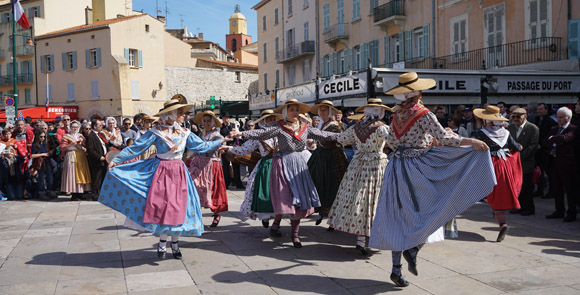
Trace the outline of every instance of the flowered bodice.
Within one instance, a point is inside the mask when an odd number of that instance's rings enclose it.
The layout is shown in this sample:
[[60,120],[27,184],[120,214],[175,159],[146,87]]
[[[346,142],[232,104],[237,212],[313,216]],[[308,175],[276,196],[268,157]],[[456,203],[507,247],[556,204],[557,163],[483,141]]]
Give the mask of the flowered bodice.
[[351,145],[356,144],[357,148],[357,155],[367,157],[373,157],[386,158],[387,156],[383,151],[386,143],[390,128],[390,127],[380,121],[370,121],[366,122],[360,121],[348,129],[337,138],[338,142],[344,145]]
[[112,160],[116,163],[123,162],[134,158],[140,155],[149,149],[150,146],[155,145],[157,149],[157,157],[166,160],[181,160],[185,149],[185,147],[196,153],[205,153],[210,152],[218,148],[221,144],[221,140],[205,142],[195,135],[187,130],[183,130],[184,133],[178,136],[163,135],[164,137],[158,135],[150,130],[150,131],[139,137],[132,146],[125,148]]
[[[339,125],[337,121],[328,121],[322,126],[321,130],[323,131],[337,133],[341,134],[340,133],[344,132],[344,128]],[[317,148],[327,149],[331,148],[336,147],[337,142],[334,140],[326,140],[322,141],[317,141]]]
[[462,137],[450,131],[445,130],[439,123],[435,115],[431,112],[427,112],[415,121],[407,130],[403,135],[398,138],[397,137],[392,127],[389,129],[387,143],[392,149],[396,149],[399,146],[418,148],[424,148],[429,146],[433,143],[434,139],[438,140],[440,144],[448,146],[459,146],[462,140]]

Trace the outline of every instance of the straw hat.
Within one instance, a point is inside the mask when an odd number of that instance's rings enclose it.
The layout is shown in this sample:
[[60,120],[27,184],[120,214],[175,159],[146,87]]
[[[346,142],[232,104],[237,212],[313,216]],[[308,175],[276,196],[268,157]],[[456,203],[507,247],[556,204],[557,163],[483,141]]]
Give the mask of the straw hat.
[[277,121],[282,119],[282,115],[277,113],[274,113],[274,111],[270,109],[268,109],[261,112],[261,117],[257,119],[252,123],[257,124],[261,121],[271,116],[275,116]]
[[307,124],[312,124],[312,120],[307,116],[304,114],[299,114],[299,117],[307,122],[309,123]]
[[346,117],[350,120],[352,120],[356,121],[360,120],[364,117],[364,113],[357,113],[357,114],[350,116]]
[[143,121],[147,121],[154,122],[158,120],[158,118],[147,116],[149,115],[145,115],[142,119]]
[[187,104],[187,99],[181,94],[176,94],[170,99],[176,99],[182,104]]
[[320,106],[326,106],[333,110],[334,110],[335,114],[338,113],[342,113],[340,110],[335,107],[334,106],[333,102],[328,100],[323,100],[322,102],[311,107],[310,112],[318,115],[318,111]]
[[310,106],[309,106],[306,104],[300,102],[296,99],[288,99],[285,103],[285,104],[278,107],[273,111],[276,113],[277,113],[281,114],[284,107],[292,105],[298,105],[300,109],[300,113],[306,113],[310,111]]
[[202,124],[202,118],[207,115],[212,117],[215,123],[215,127],[220,128],[222,127],[222,124],[213,111],[209,110],[205,110],[207,111],[197,113],[194,117],[193,120],[195,123],[201,126]]
[[393,112],[393,111],[394,110],[387,106],[382,103],[382,99],[378,98],[369,98],[366,105],[361,106],[356,109],[355,112],[364,112],[364,109],[367,107],[381,107],[388,111]]
[[403,94],[421,90],[429,89],[435,86],[436,84],[435,80],[427,78],[419,78],[416,72],[410,72],[399,75],[399,84],[385,92],[389,95]]
[[481,119],[493,121],[509,121],[508,119],[503,117],[500,113],[500,109],[497,106],[489,105],[484,109],[478,108],[473,110],[473,114],[477,117]]
[[172,99],[165,102],[163,107],[155,116],[157,117],[162,114],[179,109],[183,109],[184,113],[193,108],[193,105],[189,105],[180,103],[178,99]]

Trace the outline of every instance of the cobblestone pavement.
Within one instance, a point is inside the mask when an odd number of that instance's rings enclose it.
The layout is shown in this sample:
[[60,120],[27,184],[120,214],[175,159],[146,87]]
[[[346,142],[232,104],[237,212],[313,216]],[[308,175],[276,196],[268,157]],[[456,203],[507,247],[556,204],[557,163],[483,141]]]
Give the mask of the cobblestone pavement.
[[[324,224],[316,226],[312,217],[301,224],[302,249],[293,249],[289,235],[289,221],[283,221],[283,238],[271,238],[261,222],[244,219],[237,210],[243,198],[243,190],[228,191],[232,212],[225,213],[218,228],[212,229],[206,226],[206,233],[200,238],[182,238],[183,260],[168,259],[160,260],[155,256],[157,238],[148,233],[139,233],[122,227],[124,216],[98,203],[88,201],[72,202],[63,197],[49,202],[35,201],[0,202],[0,294],[308,294],[376,294],[393,292],[399,294],[580,294],[580,222],[564,223],[560,220],[547,220],[543,216],[552,212],[553,200],[536,199],[537,215],[529,217],[507,215],[510,233],[502,243],[495,243],[498,229],[488,204],[478,203],[459,217],[460,239],[426,245],[420,253],[418,278],[409,274],[404,264],[404,272],[411,285],[406,288],[397,288],[389,280],[391,261],[389,251],[373,251],[370,257],[362,257],[354,249],[355,237],[341,232],[328,232]],[[211,222],[211,214],[207,209],[203,211],[205,225]]]

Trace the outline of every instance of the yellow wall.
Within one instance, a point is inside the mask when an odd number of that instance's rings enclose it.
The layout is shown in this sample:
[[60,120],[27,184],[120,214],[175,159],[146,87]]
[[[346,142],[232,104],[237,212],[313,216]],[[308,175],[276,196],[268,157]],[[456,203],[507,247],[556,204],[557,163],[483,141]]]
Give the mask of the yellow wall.
[[239,50],[234,53],[234,58],[237,62],[245,64],[256,65],[257,67],[259,63],[258,60],[258,55],[251,53],[247,52],[242,49],[243,50]]
[[165,32],[164,36],[165,48],[165,65],[168,66],[193,67],[195,66],[197,59],[191,57],[191,52],[192,50],[190,45],[174,37],[170,33]]

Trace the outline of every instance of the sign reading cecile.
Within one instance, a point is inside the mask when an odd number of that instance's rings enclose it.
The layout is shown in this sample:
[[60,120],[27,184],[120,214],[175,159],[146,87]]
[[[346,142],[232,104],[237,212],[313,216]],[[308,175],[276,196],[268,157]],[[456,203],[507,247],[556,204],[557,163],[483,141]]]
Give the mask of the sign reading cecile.
[[342,77],[328,80],[323,82],[319,85],[319,95],[320,99],[323,99],[341,96],[348,96],[364,94],[367,92],[366,71],[355,75]]

